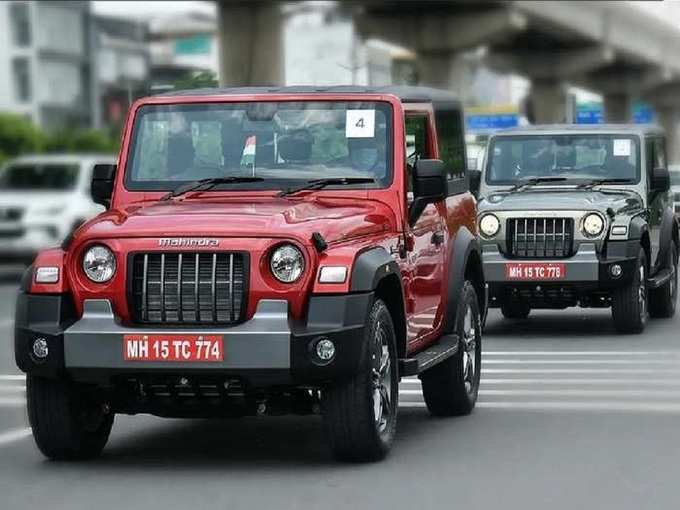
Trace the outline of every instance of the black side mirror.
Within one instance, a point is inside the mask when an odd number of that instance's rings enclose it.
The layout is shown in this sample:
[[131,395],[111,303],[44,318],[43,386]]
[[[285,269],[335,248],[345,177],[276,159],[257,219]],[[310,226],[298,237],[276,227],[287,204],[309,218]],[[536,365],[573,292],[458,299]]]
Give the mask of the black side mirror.
[[413,171],[413,182],[414,200],[409,211],[409,224],[413,226],[428,204],[437,202],[444,199],[447,194],[447,183],[444,166],[442,160],[426,159],[421,159],[415,163]]
[[481,182],[481,178],[482,174],[481,170],[476,168],[472,169],[468,169],[467,173],[469,181],[469,188],[472,193],[476,196],[478,194]]
[[651,181],[650,185],[652,190],[658,192],[667,192],[670,188],[670,173],[668,169],[661,167],[657,167],[652,170]]
[[116,170],[116,164],[95,164],[93,171],[91,185],[91,197],[95,203],[103,205],[108,208],[110,204],[114,186],[114,181]]

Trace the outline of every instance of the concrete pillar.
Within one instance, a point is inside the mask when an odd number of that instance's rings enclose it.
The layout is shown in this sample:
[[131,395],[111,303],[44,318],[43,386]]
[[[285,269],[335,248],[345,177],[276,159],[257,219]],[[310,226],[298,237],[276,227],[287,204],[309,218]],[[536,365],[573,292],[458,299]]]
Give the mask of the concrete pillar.
[[218,2],[218,35],[220,54],[220,85],[228,86],[284,85],[283,17],[280,3],[276,2],[269,3],[256,0],[238,2],[223,0]]
[[419,53],[417,58],[418,72],[418,82],[423,85],[448,90],[454,93],[460,100],[464,100],[466,94],[467,84],[467,80],[470,76],[470,67],[462,56],[446,52],[442,53]]
[[607,123],[626,123],[631,121],[632,117],[632,101],[629,94],[621,93],[604,94],[604,115]]
[[534,79],[532,82],[531,90],[527,107],[527,117],[529,121],[535,124],[558,123],[562,123],[566,121],[567,111],[567,97],[566,88],[563,83],[557,80],[547,79]]
[[668,164],[680,164],[680,134],[678,128],[680,121],[680,103],[676,106],[662,106],[656,108],[658,118],[658,122],[664,129],[666,133],[666,147]]

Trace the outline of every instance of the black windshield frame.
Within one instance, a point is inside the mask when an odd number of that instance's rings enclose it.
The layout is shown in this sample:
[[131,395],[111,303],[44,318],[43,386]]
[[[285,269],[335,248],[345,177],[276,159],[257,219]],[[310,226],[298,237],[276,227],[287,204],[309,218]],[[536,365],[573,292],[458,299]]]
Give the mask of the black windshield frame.
[[[354,109],[373,108],[385,114],[385,155],[386,173],[384,179],[378,179],[372,184],[355,184],[343,186],[330,186],[324,189],[386,189],[392,185],[395,171],[394,156],[394,109],[388,101],[367,101],[354,98],[350,99],[325,99],[303,100],[299,99],[268,101],[264,100],[260,101],[218,102],[211,101],[186,103],[152,104],[143,105],[136,112],[128,147],[123,184],[126,191],[160,192],[169,192],[196,179],[178,180],[134,180],[133,173],[136,152],[141,141],[140,131],[145,114],[171,111],[192,112],[205,112],[210,110],[241,109],[250,105],[260,103],[276,103],[289,108],[302,104],[311,106],[330,105],[346,105]],[[255,191],[282,190],[307,183],[308,179],[292,178],[266,178],[263,182],[237,183],[217,186],[209,191]]]
[[[575,133],[544,134],[528,135],[506,135],[493,137],[488,146],[486,156],[486,162],[484,166],[484,181],[486,185],[493,186],[513,186],[522,182],[522,179],[491,179],[491,174],[492,160],[496,143],[500,141],[511,141],[540,140],[542,139],[553,140],[560,137],[582,139],[590,138],[599,139],[624,139],[631,140],[634,146],[636,154],[635,171],[636,173],[635,178],[631,179],[630,185],[636,185],[640,183],[642,178],[642,144],[640,140],[640,136],[634,133],[600,133],[596,132],[582,133]],[[567,180],[554,183],[546,183],[554,186],[566,185],[581,184],[585,181],[597,179],[593,177],[583,176],[579,177],[566,178]],[[560,177],[560,174],[555,174],[554,177]],[[618,176],[612,175],[611,178],[615,178]],[[603,174],[603,178],[608,177]]]

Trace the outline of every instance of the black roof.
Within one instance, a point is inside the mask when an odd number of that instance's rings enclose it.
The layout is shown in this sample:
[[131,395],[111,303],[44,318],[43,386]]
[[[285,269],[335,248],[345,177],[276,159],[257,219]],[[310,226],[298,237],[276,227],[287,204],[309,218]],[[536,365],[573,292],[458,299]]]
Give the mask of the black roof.
[[659,134],[663,134],[664,130],[660,126],[653,124],[630,124],[623,123],[617,124],[613,123],[597,124],[568,124],[538,124],[505,129],[497,131],[494,135],[498,137],[504,136],[523,135],[539,135],[543,134],[550,135],[570,133],[624,134],[629,133],[641,135]]
[[426,87],[408,86],[392,86],[374,87],[345,85],[343,86],[292,86],[270,87],[244,87],[210,88],[163,92],[156,95],[165,97],[200,96],[230,95],[275,94],[389,94],[397,96],[403,103],[428,102],[460,105],[456,96],[448,91]]

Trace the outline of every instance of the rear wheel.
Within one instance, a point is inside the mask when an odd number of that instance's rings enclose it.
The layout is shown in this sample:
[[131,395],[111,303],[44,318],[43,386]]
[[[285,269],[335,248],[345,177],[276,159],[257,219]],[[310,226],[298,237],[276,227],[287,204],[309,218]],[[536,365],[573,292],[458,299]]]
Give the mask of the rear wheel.
[[85,392],[79,385],[67,381],[47,379],[28,375],[27,382],[27,400],[29,421],[36,444],[45,457],[56,460],[79,460],[93,458],[99,455],[107,443],[114,419],[113,413],[106,412],[102,405]]
[[670,318],[674,316],[676,309],[678,286],[678,251],[676,243],[671,243],[670,258],[670,265],[672,272],[670,280],[657,289],[650,291],[649,302],[649,308],[650,316],[656,318]]
[[637,258],[636,269],[630,282],[613,293],[612,300],[612,315],[615,327],[620,333],[639,333],[643,331],[646,325],[648,318],[647,268],[647,258],[644,249],[641,247]]
[[465,282],[456,312],[456,333],[459,338],[458,349],[455,355],[431,368],[421,375],[422,387],[425,402],[430,412],[436,416],[453,416],[469,414],[474,408],[477,398],[479,388],[481,361],[481,319],[478,301],[473,285],[469,282]]
[[509,301],[510,300],[501,302],[501,311],[504,317],[508,319],[525,319],[529,316],[531,309],[528,303],[519,300],[515,300]]
[[396,348],[396,337],[393,322],[387,306],[382,300],[376,299],[369,314],[365,330],[365,357],[367,361],[359,373],[348,380],[333,384],[324,391],[322,397],[322,412],[325,429],[333,452],[337,459],[350,461],[373,461],[383,459],[390,450],[396,430],[398,403],[398,368]]

